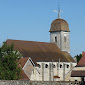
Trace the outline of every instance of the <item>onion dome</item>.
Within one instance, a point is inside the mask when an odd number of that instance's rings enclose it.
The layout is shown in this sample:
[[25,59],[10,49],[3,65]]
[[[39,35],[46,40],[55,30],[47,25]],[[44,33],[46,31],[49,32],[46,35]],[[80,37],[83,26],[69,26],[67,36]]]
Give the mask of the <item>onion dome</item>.
[[70,32],[69,27],[67,22],[63,19],[57,18],[59,19],[56,19],[52,22],[51,27],[49,32],[64,31]]

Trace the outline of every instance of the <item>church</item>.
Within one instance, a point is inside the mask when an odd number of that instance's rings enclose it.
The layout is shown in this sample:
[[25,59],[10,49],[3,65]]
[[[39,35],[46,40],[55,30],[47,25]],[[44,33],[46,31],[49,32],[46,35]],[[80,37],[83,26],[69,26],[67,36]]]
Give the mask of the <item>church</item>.
[[72,68],[76,66],[77,63],[76,62],[71,56],[70,53],[70,46],[69,42],[70,44],[69,34],[70,32],[68,24],[64,19],[61,19],[60,14],[60,9],[58,13],[58,18],[54,20],[51,24],[50,31],[49,30],[50,34],[50,41],[49,43],[45,42],[28,41],[19,40],[15,40],[9,39],[5,42],[9,45],[12,43],[14,44],[14,49],[19,51],[22,55],[22,57],[20,61],[21,66],[24,72],[31,81],[68,81],[72,79],[75,80],[75,79],[70,77]]

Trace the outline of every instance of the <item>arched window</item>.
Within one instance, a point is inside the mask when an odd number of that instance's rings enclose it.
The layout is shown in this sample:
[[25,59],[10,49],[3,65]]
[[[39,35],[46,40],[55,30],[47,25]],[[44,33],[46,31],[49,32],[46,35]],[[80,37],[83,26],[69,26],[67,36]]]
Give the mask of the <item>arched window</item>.
[[69,68],[69,65],[67,65],[67,68]]
[[60,68],[62,68],[62,65],[60,63]]
[[64,36],[64,42],[66,42],[66,36]]
[[53,63],[53,68],[55,68],[56,67]]
[[57,42],[57,36],[55,36],[55,42]]
[[40,64],[38,64],[36,65],[40,68],[41,67]]
[[45,64],[45,68],[48,68],[48,66],[49,65]]

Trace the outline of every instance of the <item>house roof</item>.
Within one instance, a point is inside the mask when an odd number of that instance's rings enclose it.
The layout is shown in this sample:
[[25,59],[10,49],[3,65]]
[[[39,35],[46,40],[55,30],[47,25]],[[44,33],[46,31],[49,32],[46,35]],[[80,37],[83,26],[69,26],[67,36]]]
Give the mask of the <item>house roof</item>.
[[76,66],[77,67],[85,67],[85,52],[82,52],[82,57],[79,62]]
[[[17,66],[21,67],[22,70],[20,75],[21,77],[20,81],[21,80],[29,80],[30,76],[33,69],[33,67],[31,63],[28,59],[30,58],[28,57],[23,58],[19,59],[19,65]],[[29,73],[30,75],[28,75]]]
[[29,58],[28,56],[27,58],[23,58],[19,59],[19,63],[21,66],[23,68]]
[[71,77],[85,77],[85,70],[73,70],[71,73]]
[[23,68],[20,75],[21,79],[19,80],[30,80],[23,70]]
[[[28,76],[27,76],[22,68],[22,64],[17,64],[19,65],[17,66],[21,68],[20,79],[21,80],[30,80]],[[21,59],[20,59],[19,63],[20,63]]]
[[52,22],[51,27],[49,32],[64,31],[66,31],[70,32],[68,24],[65,20],[61,19],[56,19]]
[[43,62],[41,61],[47,62],[51,61],[58,62],[60,58],[61,63],[62,62],[75,62],[73,58],[72,57],[68,55],[68,58],[66,54],[67,54],[69,53],[65,53],[60,50],[56,44],[52,43],[41,42],[29,41],[16,40],[12,40],[8,39],[6,42],[8,45],[12,43],[14,44],[14,49],[18,50],[22,55],[24,58],[27,57],[31,57],[31,59],[35,62]]
[[71,77],[85,77],[85,52],[82,52],[82,57],[79,62],[72,71],[71,73]]

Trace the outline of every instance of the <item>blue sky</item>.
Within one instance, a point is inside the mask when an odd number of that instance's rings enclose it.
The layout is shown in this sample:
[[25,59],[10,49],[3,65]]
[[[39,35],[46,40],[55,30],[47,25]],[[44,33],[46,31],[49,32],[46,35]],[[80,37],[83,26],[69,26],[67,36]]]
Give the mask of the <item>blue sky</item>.
[[[49,32],[52,21],[56,19],[58,14],[52,11],[54,10],[58,10],[58,5],[57,0],[0,0],[0,43],[7,40],[8,39],[24,40],[35,41],[46,42],[50,42],[50,34]],[[74,56],[78,54],[82,53],[82,51],[85,51],[85,38],[84,40],[85,34],[85,4],[85,0],[60,0],[60,7],[63,12],[61,14],[61,18],[65,19],[68,22],[70,31],[70,43],[71,55]]]

